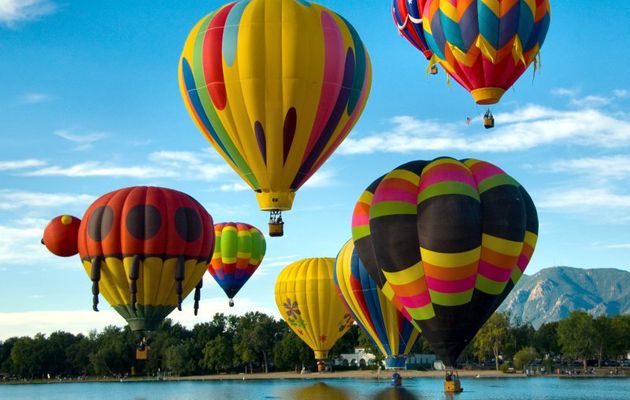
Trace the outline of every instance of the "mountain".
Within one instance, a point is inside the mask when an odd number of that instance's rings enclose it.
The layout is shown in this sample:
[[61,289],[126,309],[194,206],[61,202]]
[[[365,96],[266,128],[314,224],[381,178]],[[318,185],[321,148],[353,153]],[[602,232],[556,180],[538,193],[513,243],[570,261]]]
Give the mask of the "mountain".
[[513,321],[529,322],[536,328],[545,323],[559,320],[565,318],[572,310],[584,310],[596,316],[605,314],[609,316],[613,315],[630,313],[630,272],[614,269],[582,269],[562,266],[544,269],[531,276],[523,275],[521,279],[499,308],[499,311],[508,311]]

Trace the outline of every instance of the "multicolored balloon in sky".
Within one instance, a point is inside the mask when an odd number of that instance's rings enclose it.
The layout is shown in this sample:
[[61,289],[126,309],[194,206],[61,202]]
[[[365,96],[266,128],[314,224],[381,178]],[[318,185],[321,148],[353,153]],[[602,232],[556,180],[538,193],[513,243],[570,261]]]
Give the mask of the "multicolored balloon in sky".
[[[130,187],[109,193],[99,198],[89,207],[81,221],[73,217],[64,216],[53,219],[44,232],[44,244],[57,255],[60,248],[78,250],[85,270],[93,283],[93,309],[97,310],[99,292],[119,314],[125,318],[133,331],[153,331],[174,308],[181,308],[181,301],[195,288],[195,311],[197,310],[202,277],[210,260],[214,243],[214,233],[212,219],[204,207],[191,197],[178,191],[156,187]],[[60,229],[59,223],[73,228],[68,230]],[[68,218],[73,218],[67,225]]]
[[427,60],[431,58],[433,54],[426,40],[423,27],[422,18],[422,14],[426,0],[392,0],[392,15],[400,34],[404,37],[415,47],[423,53]]
[[264,235],[254,226],[244,223],[229,223],[215,224],[214,231],[216,239],[214,251],[211,262],[208,266],[209,272],[221,287],[230,300],[230,306],[234,305],[233,298],[259,267],[265,254],[266,246]]
[[324,371],[324,361],[328,356],[328,352],[339,338],[345,334],[354,321],[345,308],[335,289],[333,274],[334,258],[308,258],[292,263],[281,271],[276,281],[275,290],[275,301],[281,315],[295,333],[314,351],[319,370]]
[[487,162],[472,159],[460,160],[444,157],[429,161],[413,161],[398,167],[373,183],[361,196],[353,221],[353,237],[360,260],[370,260],[377,265],[391,290],[420,328],[424,336],[447,366],[454,366],[461,352],[488,318],[498,307],[520,278],[531,258],[537,241],[538,220],[535,206],[526,190],[515,180],[499,168]]
[[413,321],[408,320],[386,297],[368,273],[360,259],[351,240],[344,245],[336,259],[334,277],[336,286],[345,304],[358,324],[379,350],[386,358],[386,368],[404,368],[406,364],[406,358],[420,334]]
[[432,62],[439,62],[449,75],[470,92],[477,104],[493,104],[498,102],[503,95],[535,60],[545,39],[550,23],[550,9],[549,0],[426,0],[422,14],[424,34],[427,43],[433,53]]
[[295,0],[247,0],[227,4],[200,20],[190,33],[184,47],[179,64],[179,79],[181,92],[188,111],[198,127],[216,150],[255,192],[261,209],[272,212],[270,236],[282,236],[281,211],[291,209],[296,191],[315,173],[347,136],[361,114],[368,97],[371,81],[371,66],[368,54],[357,32],[343,17],[318,4]]

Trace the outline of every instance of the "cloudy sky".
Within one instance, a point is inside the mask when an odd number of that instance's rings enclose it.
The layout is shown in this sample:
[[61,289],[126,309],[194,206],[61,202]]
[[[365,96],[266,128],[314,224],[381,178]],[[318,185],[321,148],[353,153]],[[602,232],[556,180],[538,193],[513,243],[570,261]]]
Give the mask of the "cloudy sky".
[[[217,221],[247,221],[264,229],[268,215],[258,211],[255,197],[202,137],[187,114],[177,87],[177,62],[188,31],[203,16],[221,5],[221,1],[200,0],[115,2],[66,0],[0,0],[0,338],[62,329],[77,332],[125,322],[112,311],[91,312],[90,283],[77,258],[59,259],[47,253],[39,243],[46,221],[63,212],[81,217],[89,204],[103,193],[130,185],[160,185],[187,192],[203,203]],[[345,143],[297,195],[293,211],[285,216],[287,235],[281,239],[268,239],[268,252],[262,267],[237,297],[234,313],[255,309],[276,314],[273,298],[273,283],[281,268],[292,261],[309,256],[334,256],[350,235],[350,214],[360,192],[375,178],[405,161],[448,155],[459,158],[474,157],[496,163],[522,183],[537,203],[541,224],[539,245],[529,268],[530,273],[555,265],[630,270],[630,79],[627,73],[630,57],[627,47],[630,25],[630,1],[553,1],[552,25],[542,52],[542,69],[527,72],[494,110],[498,127],[486,132],[478,119],[483,112],[457,84],[447,85],[444,74],[427,78],[422,56],[398,35],[390,16],[390,1],[322,0],[323,4],[346,16],[360,33],[371,55],[374,72],[372,93],[362,118]],[[189,325],[229,308],[217,284],[206,282],[201,316],[194,320],[190,305],[172,317]]]

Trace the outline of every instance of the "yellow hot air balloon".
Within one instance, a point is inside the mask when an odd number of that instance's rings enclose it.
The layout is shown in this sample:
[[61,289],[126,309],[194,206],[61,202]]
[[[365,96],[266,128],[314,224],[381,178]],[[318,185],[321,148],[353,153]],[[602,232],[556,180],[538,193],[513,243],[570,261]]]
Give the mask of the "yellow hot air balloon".
[[270,236],[282,236],[283,225],[280,212],[291,209],[296,191],[315,173],[347,136],[361,114],[369,94],[371,79],[371,66],[368,54],[357,32],[343,17],[320,5],[299,0],[247,0],[227,4],[200,20],[190,33],[184,47],[179,64],[179,84],[186,107],[196,124],[215,149],[256,193],[261,210],[271,211]]
[[300,260],[289,265],[280,273],[277,279],[275,289],[275,296],[276,304],[282,316],[296,334],[314,351],[319,371],[324,371],[324,360],[328,357],[328,352],[339,338],[344,335],[352,325],[354,321],[345,308],[336,291],[333,279],[333,270],[334,258],[310,258]]

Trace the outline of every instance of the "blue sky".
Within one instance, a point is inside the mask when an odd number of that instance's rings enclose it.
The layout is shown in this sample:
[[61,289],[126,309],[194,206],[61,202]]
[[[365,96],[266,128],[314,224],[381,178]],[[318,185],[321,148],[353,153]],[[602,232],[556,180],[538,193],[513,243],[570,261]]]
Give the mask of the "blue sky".
[[[222,1],[156,1],[0,0],[0,338],[63,329],[77,332],[125,322],[105,306],[100,315],[91,311],[90,283],[77,258],[61,259],[49,255],[38,242],[47,220],[64,212],[80,217],[95,197],[122,187],[134,185],[160,185],[187,192],[203,203],[217,221],[247,221],[264,229],[268,216],[258,210],[255,197],[206,142],[187,114],[177,87],[177,63],[183,43],[194,23],[221,5]],[[528,271],[559,265],[592,268],[614,267],[630,271],[630,87],[628,46],[630,2],[620,1],[608,6],[584,0],[554,0],[551,28],[541,54],[543,66],[535,75],[529,70],[494,109],[498,127],[486,132],[477,119],[467,127],[466,117],[479,117],[483,112],[455,82],[448,88],[444,74],[427,78],[423,57],[398,34],[390,17],[390,1],[322,0],[323,4],[346,16],[359,32],[371,55],[374,72],[372,93],[362,118],[341,148],[297,195],[293,210],[285,215],[287,235],[281,239],[268,239],[268,252],[261,268],[236,298],[235,313],[256,309],[277,315],[273,301],[273,283],[281,268],[297,258],[335,255],[350,235],[350,216],[357,197],[372,180],[406,161],[440,156],[473,157],[496,163],[522,183],[536,202],[541,223],[539,244]],[[172,317],[187,324],[202,321],[216,312],[228,312],[227,301],[216,284],[208,281],[204,288],[201,317],[192,319],[191,304]]]

